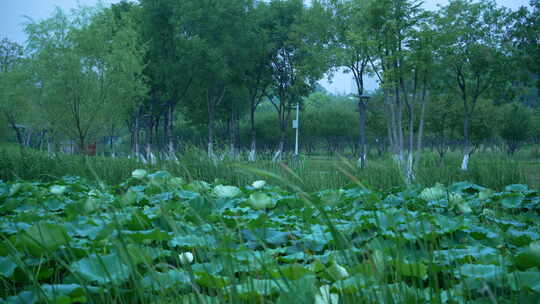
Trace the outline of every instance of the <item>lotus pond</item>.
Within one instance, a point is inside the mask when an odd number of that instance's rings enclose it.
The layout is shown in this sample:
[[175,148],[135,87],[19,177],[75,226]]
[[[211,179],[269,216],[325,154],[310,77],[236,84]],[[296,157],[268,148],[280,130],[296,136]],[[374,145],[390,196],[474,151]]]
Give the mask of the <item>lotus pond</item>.
[[423,189],[413,188],[382,192],[356,185],[341,189],[309,193],[287,190],[262,181],[240,187],[198,181],[186,182],[163,171],[150,174],[137,169],[130,178],[118,186],[109,186],[72,177],[66,177],[53,183],[31,182],[0,182],[0,303],[326,303],[538,303],[540,295],[540,195],[524,185],[510,185],[498,192],[465,182]]

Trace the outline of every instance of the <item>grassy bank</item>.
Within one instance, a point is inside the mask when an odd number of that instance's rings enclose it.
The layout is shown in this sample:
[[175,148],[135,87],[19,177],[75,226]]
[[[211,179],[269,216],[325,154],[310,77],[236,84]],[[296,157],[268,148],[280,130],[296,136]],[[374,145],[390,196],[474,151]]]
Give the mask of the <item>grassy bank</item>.
[[[110,184],[117,184],[129,177],[133,170],[140,168],[151,170],[165,170],[176,176],[180,176],[187,180],[204,180],[209,181],[222,180],[229,184],[238,185],[246,184],[258,178],[262,171],[281,177],[283,180],[275,178],[274,182],[283,186],[293,182],[306,191],[341,188],[357,181],[374,189],[384,190],[405,186],[401,171],[394,161],[389,157],[373,158],[365,170],[358,169],[353,162],[344,159],[312,156],[302,157],[300,161],[285,159],[283,163],[273,163],[267,158],[261,159],[255,163],[227,160],[215,162],[208,159],[203,151],[192,149],[178,155],[179,162],[161,161],[154,165],[143,164],[135,160],[126,158],[90,157],[61,154],[50,158],[46,153],[30,150],[11,149],[0,148],[0,179],[9,180],[34,180],[47,181],[54,180],[66,175],[80,176],[90,180],[98,180]],[[442,161],[433,153],[423,153],[416,171],[416,182],[423,186],[430,186],[436,183],[449,184],[460,181],[467,181],[494,189],[500,189],[509,184],[527,184],[536,189],[540,188],[540,162],[522,159],[518,160],[510,159],[503,154],[491,153],[478,153],[473,156],[468,173],[458,169],[461,159],[459,153],[449,153]]]

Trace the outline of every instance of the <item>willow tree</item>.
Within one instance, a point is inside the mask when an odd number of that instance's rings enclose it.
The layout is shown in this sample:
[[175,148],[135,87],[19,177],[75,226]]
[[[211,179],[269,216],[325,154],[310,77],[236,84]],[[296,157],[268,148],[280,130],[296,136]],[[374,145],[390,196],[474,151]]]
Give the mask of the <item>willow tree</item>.
[[11,41],[4,37],[0,42],[0,114],[13,130],[15,132],[18,143],[23,146],[23,136],[20,129],[17,125],[21,120],[27,109],[27,97],[26,90],[28,83],[25,73],[25,68],[23,56],[23,47],[15,42]]
[[76,141],[79,152],[84,152],[89,140],[95,139],[103,132],[107,122],[113,117],[122,117],[131,106],[146,94],[146,89],[142,75],[143,66],[142,57],[144,51],[139,43],[136,32],[128,21],[122,24],[116,23],[110,10],[96,7],[94,8],[80,8],[69,15],[58,8],[52,17],[42,21],[29,23],[26,27],[33,70],[33,80],[40,92],[35,101],[54,130]]

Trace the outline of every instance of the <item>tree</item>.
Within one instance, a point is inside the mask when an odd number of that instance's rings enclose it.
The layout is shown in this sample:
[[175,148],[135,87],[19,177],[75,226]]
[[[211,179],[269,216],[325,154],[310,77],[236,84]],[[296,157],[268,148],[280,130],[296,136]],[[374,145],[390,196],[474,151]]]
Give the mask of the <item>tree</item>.
[[346,67],[346,71],[352,72],[356,88],[358,104],[359,120],[359,138],[360,156],[357,163],[359,167],[364,168],[367,160],[366,125],[366,120],[367,98],[363,98],[364,92],[364,78],[368,72],[369,64],[374,58],[375,54],[374,43],[371,39],[367,22],[367,15],[368,11],[366,6],[369,2],[357,0],[350,1],[335,2],[333,7],[334,15],[333,23],[335,27],[334,31],[335,35],[333,41],[335,49],[333,50],[336,54],[336,67]]
[[519,64],[520,69],[526,72],[525,78],[536,81],[536,86],[540,89],[540,82],[537,77],[532,76],[535,75],[540,75],[540,64],[537,59],[540,57],[540,0],[531,0],[530,3],[531,11],[526,7],[521,7],[518,11],[512,12],[509,19],[512,25],[507,38],[514,46],[514,55]]
[[[139,29],[143,40],[148,42],[148,51],[145,58],[146,64],[145,74],[150,82],[150,98],[146,100],[144,107],[150,120],[158,120],[153,116],[164,114],[164,134],[168,152],[172,158],[178,146],[174,138],[174,123],[176,119],[176,109],[189,106],[189,100],[196,98],[197,90],[196,91],[197,82],[203,75],[198,74],[201,61],[201,40],[197,35],[194,28],[187,21],[188,16],[193,13],[189,8],[190,2],[145,0],[141,0],[140,5],[140,11],[138,15],[141,22]],[[143,109],[133,114],[133,129],[138,129],[133,133],[137,135]],[[151,140],[147,139],[147,150],[150,149],[149,144]]]
[[40,97],[36,101],[53,128],[72,139],[77,139],[78,152],[84,152],[87,144],[91,138],[95,138],[104,131],[103,127],[110,119],[111,114],[121,118],[127,109],[144,97],[146,89],[142,75],[142,58],[143,50],[138,42],[136,33],[128,22],[121,25],[115,23],[111,11],[98,8],[79,8],[70,17],[58,8],[53,16],[43,21],[29,23],[26,28],[29,39],[33,72],[33,80],[40,92]]
[[505,142],[507,147],[507,152],[509,155],[513,155],[525,141],[530,138],[532,129],[532,114],[531,110],[522,105],[515,103],[504,105],[503,114],[503,121],[500,135]]
[[275,43],[271,61],[273,83],[269,100],[274,106],[278,115],[280,137],[279,144],[273,159],[275,161],[280,160],[283,152],[286,139],[287,123],[291,114],[292,105],[302,102],[302,97],[307,96],[317,82],[328,69],[329,63],[327,55],[328,27],[324,26],[324,22],[330,20],[328,15],[321,3],[317,1],[313,1],[309,10],[304,5],[302,0],[293,0],[283,1],[275,0],[270,2],[270,12],[273,22],[270,26],[270,32],[271,40]]
[[25,97],[25,85],[27,85],[23,63],[23,46],[4,38],[0,41],[0,111],[4,117],[5,121],[11,126],[15,133],[19,144],[23,146],[23,140],[20,128],[17,125],[27,109],[27,100]]
[[437,31],[442,34],[441,39],[440,55],[444,63],[447,81],[449,86],[455,88],[462,100],[464,110],[463,115],[463,133],[465,149],[461,169],[467,171],[470,156],[474,150],[470,136],[470,126],[471,120],[475,114],[476,106],[479,99],[489,93],[490,90],[498,90],[509,85],[511,71],[503,37],[507,27],[506,11],[497,7],[493,1],[482,1],[474,3],[468,0],[453,0],[446,6],[442,8],[437,19]]
[[[369,32],[375,42],[375,58],[369,61],[381,84],[388,109],[388,132],[393,151],[399,164],[403,166],[406,180],[409,184],[414,179],[413,164],[415,119],[414,112],[418,99],[420,88],[425,93],[428,85],[427,81],[431,63],[429,41],[426,37],[430,35],[429,26],[426,13],[421,9],[419,1],[401,0],[385,0],[381,1],[371,1],[367,7],[368,11],[365,16],[369,28]],[[405,133],[407,129],[409,133],[408,140],[408,162],[404,163]],[[407,112],[407,126],[403,125],[404,121],[403,116],[404,108]],[[421,101],[425,103],[425,94],[422,95]]]
[[249,55],[246,59],[247,66],[242,81],[247,88],[248,92],[250,123],[250,131],[251,143],[250,148],[249,161],[256,161],[257,139],[255,117],[257,108],[268,94],[268,90],[272,81],[272,76],[271,61],[273,53],[274,44],[271,40],[271,26],[272,22],[269,5],[264,2],[257,2],[252,10],[248,12],[247,28],[244,34],[246,35],[248,43],[243,46],[248,50]]

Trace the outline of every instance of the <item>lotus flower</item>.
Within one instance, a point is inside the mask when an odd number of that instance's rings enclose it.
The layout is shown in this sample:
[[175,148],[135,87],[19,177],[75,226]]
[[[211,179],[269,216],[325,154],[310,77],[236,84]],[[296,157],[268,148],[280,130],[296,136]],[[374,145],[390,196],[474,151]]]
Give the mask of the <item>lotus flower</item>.
[[449,198],[449,202],[453,204],[459,204],[463,202],[464,200],[460,193],[450,193]]
[[271,197],[264,193],[257,192],[250,195],[248,202],[255,209],[262,209],[271,208],[275,206],[275,202],[271,199]]
[[252,187],[255,189],[261,189],[266,185],[266,181],[262,180],[257,180],[252,183]]
[[427,188],[422,191],[419,196],[420,198],[425,200],[428,201],[437,200],[445,197],[446,193],[442,185],[438,184],[435,187]]
[[180,254],[179,255],[179,259],[181,264],[189,264],[193,262],[194,258],[193,254],[190,252],[185,252]]
[[66,186],[54,185],[49,188],[51,189],[49,189],[52,194],[58,195],[62,195],[67,189],[67,187]]
[[239,188],[232,186],[217,185],[213,190],[214,195],[215,195],[222,198],[232,198],[237,196],[241,194],[241,190]]
[[147,176],[147,171],[142,169],[137,169],[132,172],[132,177],[137,179],[141,179]]

